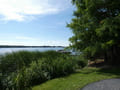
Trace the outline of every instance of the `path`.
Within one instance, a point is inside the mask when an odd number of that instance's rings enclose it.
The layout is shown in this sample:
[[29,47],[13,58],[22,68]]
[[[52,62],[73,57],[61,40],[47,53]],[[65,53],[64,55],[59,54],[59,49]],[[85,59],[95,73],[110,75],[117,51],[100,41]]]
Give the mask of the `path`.
[[103,80],[86,85],[84,88],[80,89],[82,90],[120,90],[120,79],[105,79],[107,80]]

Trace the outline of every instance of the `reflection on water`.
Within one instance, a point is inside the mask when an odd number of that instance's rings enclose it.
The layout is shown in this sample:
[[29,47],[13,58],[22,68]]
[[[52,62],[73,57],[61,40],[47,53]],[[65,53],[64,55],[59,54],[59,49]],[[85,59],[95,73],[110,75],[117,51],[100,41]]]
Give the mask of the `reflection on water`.
[[26,50],[24,51],[42,51],[40,52],[51,50],[55,50],[56,51],[64,49],[65,48],[0,48],[0,54],[10,53],[13,52]]

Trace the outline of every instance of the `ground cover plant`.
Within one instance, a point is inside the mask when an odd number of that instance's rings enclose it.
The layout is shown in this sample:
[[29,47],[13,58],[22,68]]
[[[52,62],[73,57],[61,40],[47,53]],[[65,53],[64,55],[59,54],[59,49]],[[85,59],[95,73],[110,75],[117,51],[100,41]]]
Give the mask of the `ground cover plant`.
[[[10,89],[10,90],[14,88],[16,90],[30,90],[32,86],[40,84],[46,81],[51,79],[68,75],[74,72],[75,72],[76,68],[83,67],[83,65],[85,66],[85,64],[80,64],[76,64],[79,62],[78,57],[69,55],[70,54],[65,54],[54,51],[39,52],[37,51],[32,52],[26,51],[20,51],[18,52],[8,53],[0,57],[0,84],[1,90],[5,90],[6,88]],[[81,63],[83,62],[81,61],[80,61]]]

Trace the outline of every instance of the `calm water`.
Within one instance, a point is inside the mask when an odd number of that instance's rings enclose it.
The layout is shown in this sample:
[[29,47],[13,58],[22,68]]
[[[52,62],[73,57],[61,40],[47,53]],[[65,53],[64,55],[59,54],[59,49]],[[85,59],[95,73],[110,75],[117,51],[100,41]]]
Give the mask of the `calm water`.
[[51,50],[55,50],[55,51],[59,50],[63,50],[65,48],[0,48],[0,54],[10,53],[13,52],[25,50],[26,51],[42,51],[40,52]]

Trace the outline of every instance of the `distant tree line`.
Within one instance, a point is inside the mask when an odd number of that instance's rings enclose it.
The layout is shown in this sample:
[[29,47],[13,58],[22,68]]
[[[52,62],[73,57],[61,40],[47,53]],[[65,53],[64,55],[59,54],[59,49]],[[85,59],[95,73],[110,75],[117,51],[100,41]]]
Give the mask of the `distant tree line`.
[[43,47],[48,48],[56,48],[59,47],[57,48],[61,47],[64,48],[64,46],[30,46],[18,45],[0,45],[0,48],[45,48]]

